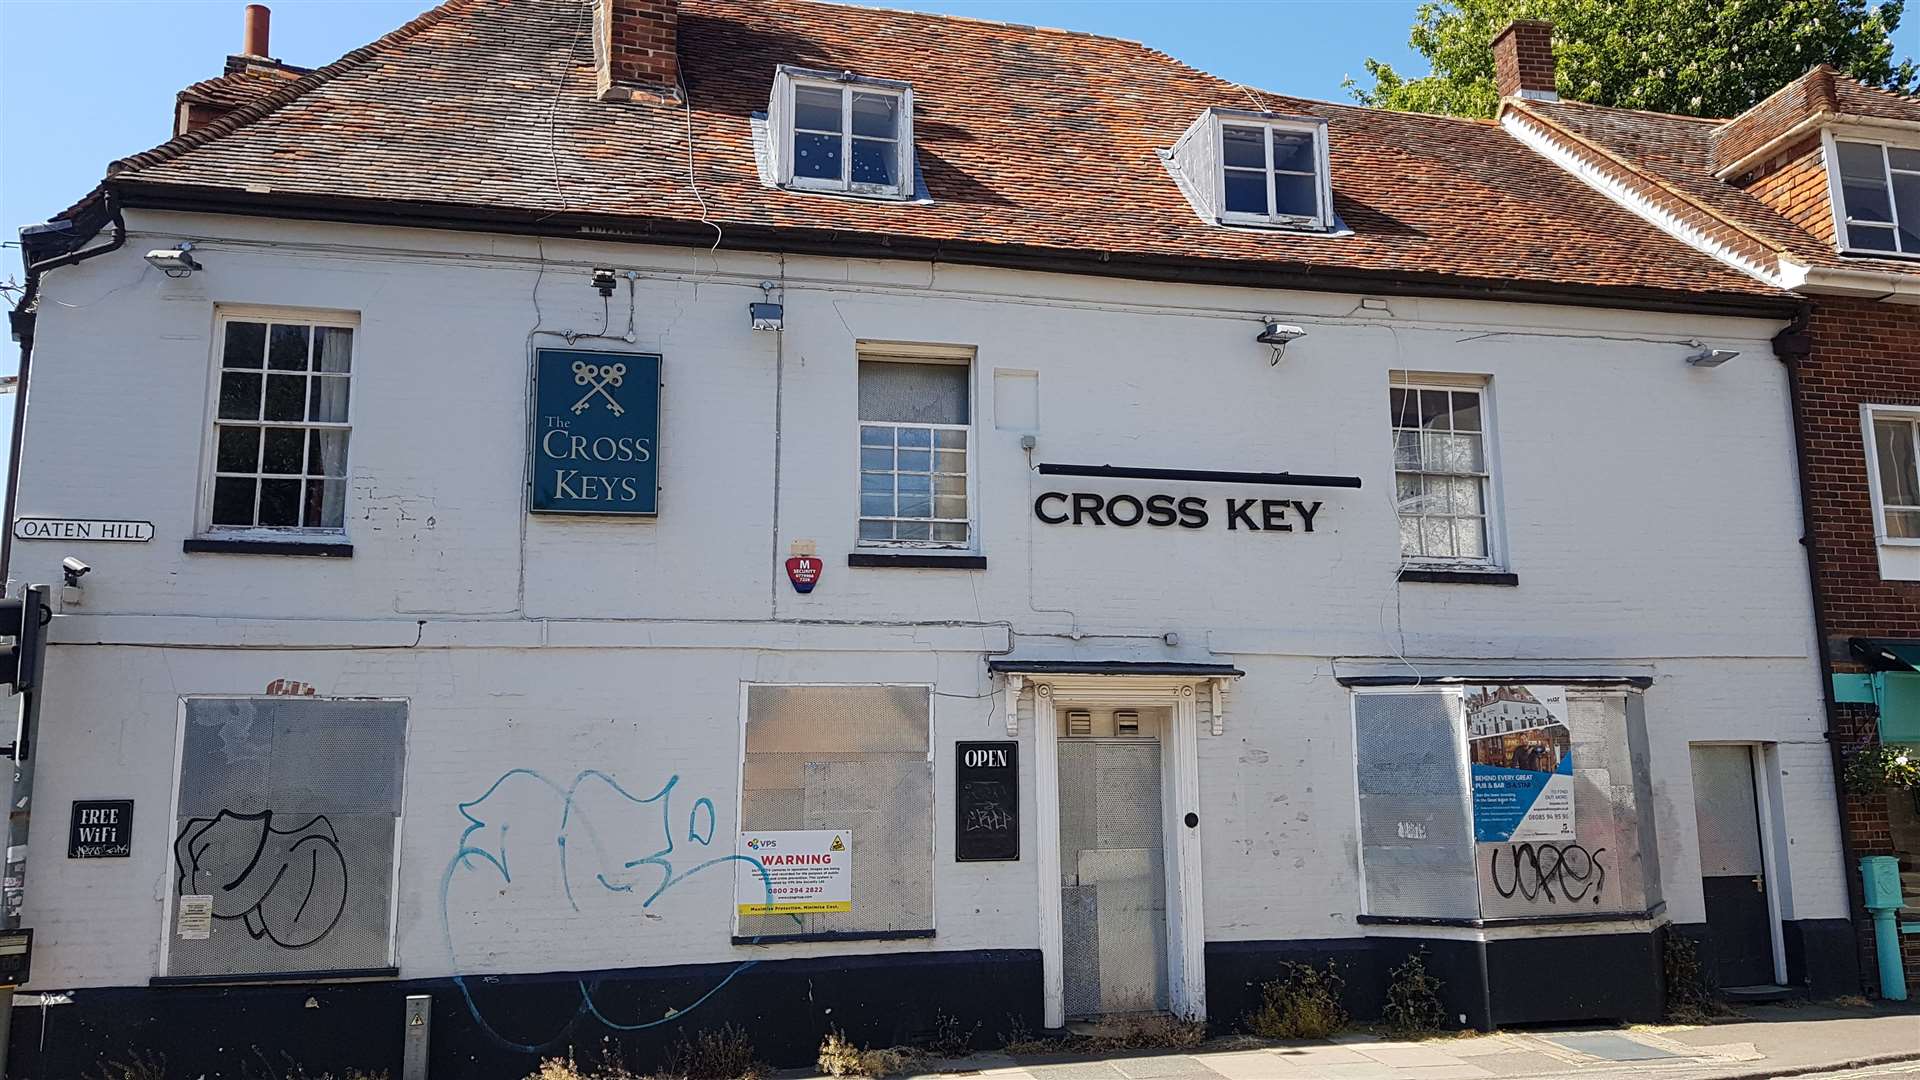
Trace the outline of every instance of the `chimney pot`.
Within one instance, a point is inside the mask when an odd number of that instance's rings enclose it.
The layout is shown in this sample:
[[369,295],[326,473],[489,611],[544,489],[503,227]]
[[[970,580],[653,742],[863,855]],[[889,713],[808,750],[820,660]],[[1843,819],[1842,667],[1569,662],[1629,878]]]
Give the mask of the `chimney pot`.
[[248,4],[244,10],[242,55],[264,58],[270,58],[270,24],[271,16],[269,8],[262,4]]
[[1513,20],[1492,41],[1496,72],[1496,85],[1501,98],[1519,98],[1548,101],[1559,101],[1556,86],[1556,64],[1552,42],[1553,25],[1549,22],[1534,20]]

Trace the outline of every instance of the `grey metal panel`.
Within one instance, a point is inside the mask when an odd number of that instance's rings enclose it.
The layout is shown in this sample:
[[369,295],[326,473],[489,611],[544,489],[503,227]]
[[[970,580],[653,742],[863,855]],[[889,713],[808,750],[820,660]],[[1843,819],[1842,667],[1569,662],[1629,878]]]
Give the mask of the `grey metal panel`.
[[1626,712],[1626,693],[1569,695],[1567,706],[1574,785],[1574,833],[1542,841],[1478,845],[1482,916],[1490,918],[1547,915],[1594,914],[1642,911],[1649,905],[1644,880],[1648,860],[1641,847],[1642,818]]
[[1063,934],[1062,943],[1065,1001],[1065,1013],[1071,1017],[1099,1013],[1100,984],[1097,889],[1091,886],[1067,886],[1062,889]]
[[1068,1015],[1081,1015],[1149,1011],[1167,1007],[1165,882],[1162,840],[1160,745],[1157,740],[1067,739],[1060,744],[1064,948]]
[[1451,693],[1360,694],[1355,699],[1357,779],[1368,913],[1383,916],[1474,918],[1479,910],[1469,796],[1463,781],[1464,730],[1459,698]]
[[187,700],[178,816],[174,823],[173,892],[213,898],[211,929],[206,938],[180,937],[170,925],[169,975],[230,975],[385,967],[388,963],[394,846],[404,762],[406,707],[404,702],[279,697]]
[[932,929],[933,778],[928,757],[928,691],[922,686],[789,686],[750,686],[741,827],[748,831],[845,829],[852,835],[852,911],[809,915],[743,916],[737,922],[741,935],[920,930]]
[[1061,883],[1065,886],[1078,884],[1078,851],[1097,848],[1097,816],[1096,787],[1097,773],[1096,744],[1090,741],[1062,739],[1058,748]]
[[1747,746],[1694,746],[1690,749],[1701,869],[1702,877],[1760,875],[1763,870],[1751,752]]
[[1638,810],[1639,851],[1642,880],[1642,901],[1648,910],[1662,902],[1664,895],[1660,873],[1660,861],[1650,774],[1650,755],[1645,713],[1645,698],[1639,694],[1626,694],[1624,698],[1629,759],[1632,765],[1635,805]]

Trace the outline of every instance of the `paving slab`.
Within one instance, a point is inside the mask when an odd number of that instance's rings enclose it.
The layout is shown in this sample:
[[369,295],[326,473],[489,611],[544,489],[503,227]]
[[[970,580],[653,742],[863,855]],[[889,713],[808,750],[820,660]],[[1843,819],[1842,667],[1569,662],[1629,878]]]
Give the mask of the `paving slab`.
[[1680,1055],[1627,1035],[1611,1032],[1546,1036],[1547,1040],[1563,1047],[1606,1061],[1618,1062],[1675,1059]]
[[1271,1051],[1261,1050],[1206,1054],[1198,1059],[1210,1070],[1226,1080],[1272,1080],[1305,1075],[1301,1068],[1287,1063]]
[[1155,1057],[1122,1058],[1112,1062],[1113,1066],[1130,1080],[1215,1080],[1216,1074],[1194,1057],[1175,1054]]
[[1308,1044],[1280,1047],[1273,1050],[1282,1062],[1293,1065],[1329,1066],[1343,1064],[1376,1064],[1352,1047],[1326,1044]]
[[1302,1072],[1328,1080],[1397,1080],[1398,1072],[1392,1067],[1377,1062],[1363,1061],[1356,1063],[1345,1063],[1315,1066]]
[[1403,1043],[1382,1043],[1380,1044],[1351,1047],[1367,1058],[1402,1069],[1425,1067],[1450,1067],[1466,1064],[1462,1059],[1439,1048],[1439,1044]]

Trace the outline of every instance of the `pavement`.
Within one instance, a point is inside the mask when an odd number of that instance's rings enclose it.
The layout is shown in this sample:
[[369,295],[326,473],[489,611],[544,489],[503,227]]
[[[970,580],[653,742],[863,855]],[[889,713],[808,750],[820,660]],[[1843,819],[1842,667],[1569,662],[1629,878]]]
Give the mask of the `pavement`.
[[1486,1034],[1461,1034],[1411,1041],[1347,1033],[1319,1041],[1281,1041],[1228,1036],[1186,1051],[1139,1051],[1077,1056],[1012,1056],[1002,1052],[927,1064],[907,1074],[919,1077],[977,1077],[995,1080],[1508,1080],[1572,1076],[1585,1080],[1749,1080],[1794,1076],[1836,1080],[1888,1076],[1920,1076],[1920,1010],[1818,1005],[1748,1007],[1737,1018],[1705,1025],[1636,1025],[1628,1027],[1531,1028]]

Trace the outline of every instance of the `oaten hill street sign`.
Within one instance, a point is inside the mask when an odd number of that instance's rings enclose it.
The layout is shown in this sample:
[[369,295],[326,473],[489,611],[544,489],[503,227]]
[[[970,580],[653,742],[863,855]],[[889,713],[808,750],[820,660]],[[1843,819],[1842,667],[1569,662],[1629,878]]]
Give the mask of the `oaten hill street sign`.
[[153,523],[145,521],[40,517],[21,517],[16,519],[13,529],[15,538],[26,540],[55,540],[123,542],[148,542],[154,537]]
[[532,468],[530,510],[546,513],[644,516],[657,514],[658,494],[657,449],[662,358],[658,354],[612,353],[552,348],[536,352],[534,428],[529,433]]

